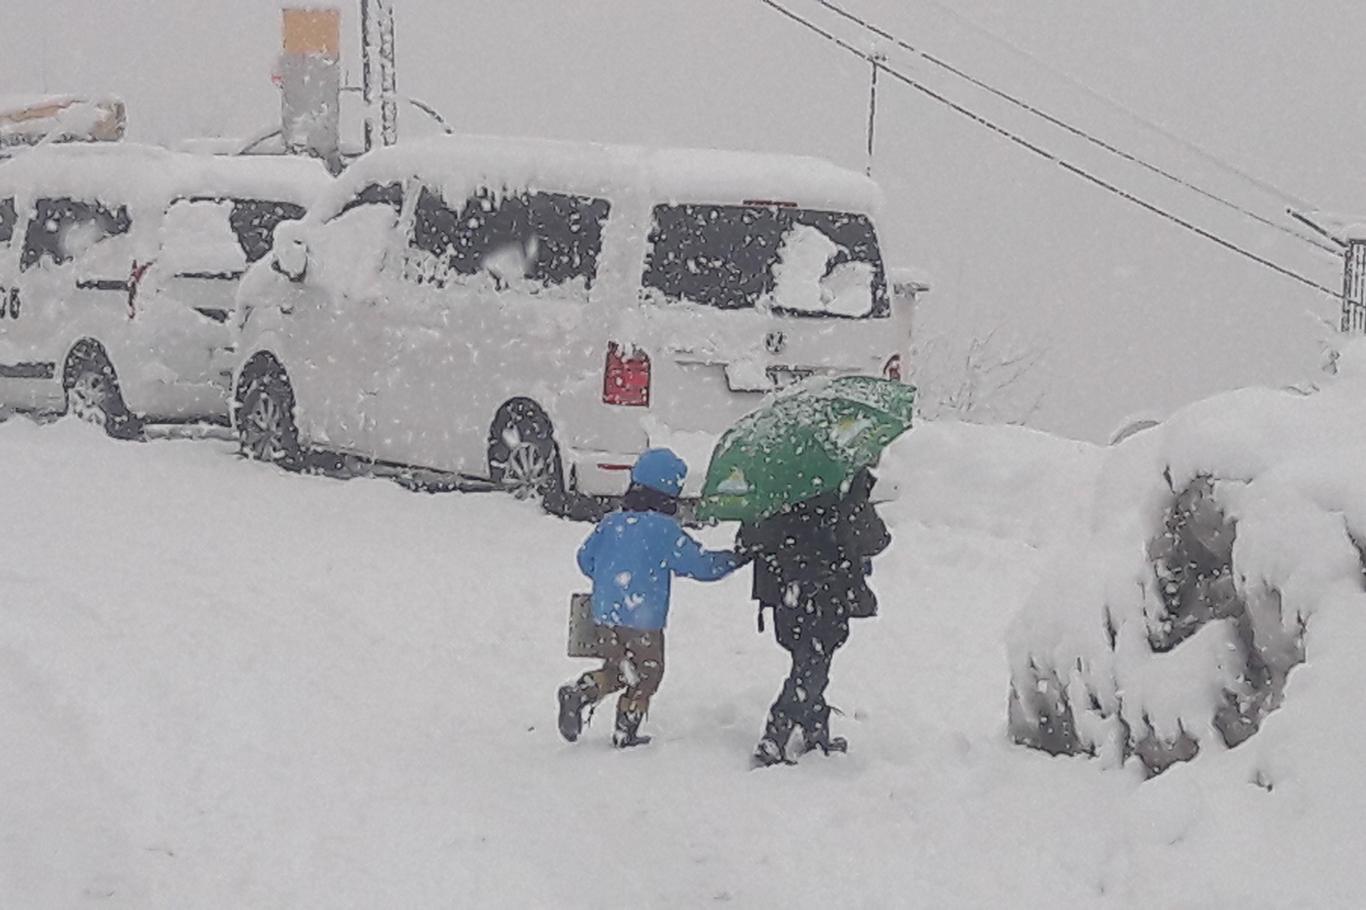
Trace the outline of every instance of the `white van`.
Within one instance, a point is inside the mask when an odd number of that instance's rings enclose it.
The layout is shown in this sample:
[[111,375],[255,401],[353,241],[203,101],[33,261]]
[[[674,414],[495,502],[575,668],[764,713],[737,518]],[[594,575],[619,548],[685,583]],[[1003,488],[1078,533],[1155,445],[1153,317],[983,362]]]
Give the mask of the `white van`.
[[234,420],[244,450],[255,457],[298,463],[309,450],[343,453],[370,461],[487,479],[521,493],[623,493],[635,455],[651,445],[672,445],[694,466],[686,493],[695,493],[716,435],[775,389],[814,374],[860,373],[900,378],[909,320],[891,302],[873,216],[881,194],[869,179],[814,159],[718,151],[655,150],[530,140],[448,137],[371,152],[352,165],[303,221],[280,227],[272,255],[249,271],[238,290],[241,364],[235,385]]
[[234,359],[226,349],[233,338],[227,316],[233,308],[237,282],[250,263],[266,255],[277,223],[304,215],[305,207],[332,179],[319,162],[297,158],[220,158],[185,155],[131,143],[55,145],[25,150],[0,165],[0,404],[8,410],[72,411],[101,424],[114,435],[136,435],[143,420],[226,419]]

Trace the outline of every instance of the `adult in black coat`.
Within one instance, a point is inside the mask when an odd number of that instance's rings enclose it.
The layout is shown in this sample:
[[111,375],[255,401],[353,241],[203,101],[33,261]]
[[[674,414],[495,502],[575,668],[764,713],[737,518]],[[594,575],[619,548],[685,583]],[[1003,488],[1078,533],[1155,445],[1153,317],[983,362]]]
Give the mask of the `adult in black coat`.
[[846,751],[847,741],[829,734],[829,707],[824,698],[834,652],[848,639],[850,618],[875,616],[877,601],[867,582],[872,557],[890,545],[890,535],[868,499],[875,479],[867,468],[854,475],[847,488],[791,506],[762,522],[742,524],[737,539],[736,554],[753,559],[753,598],[759,602],[759,626],[763,630],[763,610],[772,608],[775,638],[792,656],[791,671],[771,709],[764,733],[754,753],[757,764],[786,763],[788,742],[795,726],[802,728],[806,750]]

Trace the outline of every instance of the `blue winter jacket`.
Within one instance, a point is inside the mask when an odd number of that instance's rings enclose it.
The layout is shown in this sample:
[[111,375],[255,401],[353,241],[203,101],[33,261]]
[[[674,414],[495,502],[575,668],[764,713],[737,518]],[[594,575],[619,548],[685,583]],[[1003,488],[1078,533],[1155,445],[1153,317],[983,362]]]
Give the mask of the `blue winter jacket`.
[[592,580],[594,620],[600,624],[655,631],[665,627],[670,603],[672,574],[677,574],[703,581],[716,580],[734,571],[738,564],[732,551],[708,551],[682,528],[675,517],[656,512],[619,511],[604,517],[578,551],[577,559],[581,571]]

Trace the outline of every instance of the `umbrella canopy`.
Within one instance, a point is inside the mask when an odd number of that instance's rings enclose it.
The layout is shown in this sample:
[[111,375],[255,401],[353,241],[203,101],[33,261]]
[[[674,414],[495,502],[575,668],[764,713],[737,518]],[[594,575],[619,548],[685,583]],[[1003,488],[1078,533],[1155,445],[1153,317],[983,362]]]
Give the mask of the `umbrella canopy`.
[[697,513],[702,519],[756,521],[780,512],[784,506],[837,490],[861,468],[873,465],[887,445],[911,426],[915,387],[898,382],[862,376],[813,380],[773,399],[767,405],[741,419],[722,436],[711,458]]

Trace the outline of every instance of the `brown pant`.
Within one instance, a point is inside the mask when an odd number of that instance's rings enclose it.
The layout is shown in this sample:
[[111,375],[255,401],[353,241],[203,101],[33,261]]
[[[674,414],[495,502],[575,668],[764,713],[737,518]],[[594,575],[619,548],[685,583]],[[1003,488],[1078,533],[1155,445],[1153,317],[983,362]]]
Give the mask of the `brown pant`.
[[594,703],[619,690],[625,689],[617,705],[617,716],[631,718],[638,722],[647,712],[651,698],[659,688],[664,674],[664,630],[639,630],[626,627],[604,627],[602,642],[603,665],[601,669],[585,673],[578,682]]

